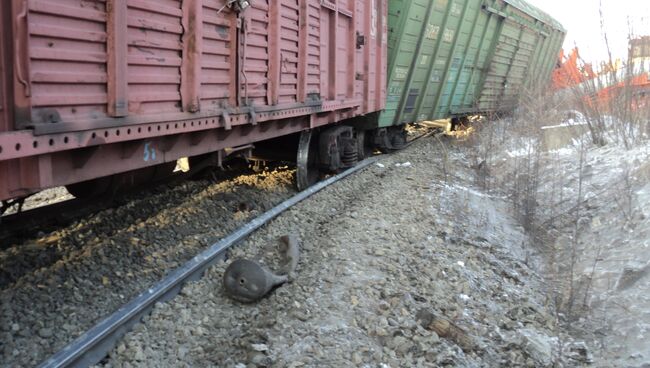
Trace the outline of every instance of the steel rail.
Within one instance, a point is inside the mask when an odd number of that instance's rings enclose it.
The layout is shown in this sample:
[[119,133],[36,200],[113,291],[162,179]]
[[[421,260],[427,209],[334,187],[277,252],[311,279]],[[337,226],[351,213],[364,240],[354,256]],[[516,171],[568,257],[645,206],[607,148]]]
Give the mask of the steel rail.
[[231,234],[215,243],[181,267],[173,271],[152,287],[140,294],[106,318],[97,324],[39,365],[39,367],[85,367],[97,363],[107,355],[127,332],[147,314],[151,311],[155,303],[167,301],[177,295],[186,282],[200,279],[207,268],[223,259],[226,250],[244,239],[253,232],[291,207],[336,182],[367,167],[378,160],[378,155],[359,162],[356,166],[316,184],[288,199],[241,227]]

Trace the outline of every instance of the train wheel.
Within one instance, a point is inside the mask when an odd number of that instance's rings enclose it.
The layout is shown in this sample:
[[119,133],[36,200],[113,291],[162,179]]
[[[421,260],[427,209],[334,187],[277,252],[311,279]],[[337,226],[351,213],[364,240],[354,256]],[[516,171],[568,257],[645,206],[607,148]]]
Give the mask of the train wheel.
[[407,140],[407,136],[405,128],[405,125],[400,125],[398,126],[392,126],[385,128],[377,129],[374,134],[373,141],[375,145],[379,148],[382,153],[388,153],[399,150],[403,149],[406,145]]
[[362,160],[369,157],[373,155],[373,149],[371,144],[371,140],[367,131],[357,131],[356,136],[357,140],[358,160]]
[[406,145],[407,141],[407,133],[405,129],[405,125],[401,125],[397,126],[389,127],[389,137],[391,144],[391,150],[399,150],[403,149]]
[[319,166],[318,139],[317,135],[311,130],[301,131],[297,154],[297,159],[296,182],[298,190],[303,190],[309,187],[318,181],[320,174]]

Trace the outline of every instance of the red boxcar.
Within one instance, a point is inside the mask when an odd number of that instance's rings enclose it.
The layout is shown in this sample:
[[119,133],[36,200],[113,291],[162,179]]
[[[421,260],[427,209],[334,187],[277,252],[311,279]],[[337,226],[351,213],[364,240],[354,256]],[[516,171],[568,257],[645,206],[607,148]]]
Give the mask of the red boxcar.
[[70,184],[174,161],[180,158],[224,150],[333,123],[382,109],[385,101],[386,39],[386,0],[10,0],[1,2],[0,75],[0,199],[17,198],[44,188]]

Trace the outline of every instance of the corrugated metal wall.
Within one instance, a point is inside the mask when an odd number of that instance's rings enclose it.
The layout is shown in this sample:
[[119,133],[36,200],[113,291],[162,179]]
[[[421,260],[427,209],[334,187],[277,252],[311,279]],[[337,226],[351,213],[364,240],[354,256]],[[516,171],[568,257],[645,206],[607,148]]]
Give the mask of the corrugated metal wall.
[[564,36],[564,31],[547,16],[534,8],[526,6],[527,13],[523,11],[522,2],[515,6],[504,0],[393,0],[389,8],[389,52],[387,109],[380,116],[380,126],[448,117],[456,115],[512,109],[518,101],[519,92],[549,77]]
[[[20,160],[27,161],[25,177],[0,178],[0,199],[21,195],[46,187],[61,185],[161,164],[185,156],[197,155],[330,124],[382,109],[385,101],[386,23],[386,0],[255,0],[239,13],[225,0],[14,0],[1,2],[3,70],[0,81],[11,87],[0,91],[0,98],[10,96],[16,111],[13,117],[3,117],[0,126],[0,171],[15,167]],[[138,152],[153,148],[160,152],[153,161],[144,159]],[[8,111],[1,102],[0,113]]]
[[[9,91],[11,87],[11,80],[8,68],[11,64],[11,56],[13,52],[11,48],[12,37],[10,32],[3,30],[0,36],[0,133],[11,129],[13,124],[12,122],[13,118],[10,113],[10,108]],[[9,24],[11,21],[11,16],[6,10],[6,8],[0,6],[0,22],[4,24]]]
[[[200,63],[200,70],[201,79],[199,95],[201,107],[209,110],[223,107],[236,105],[236,98],[234,82],[236,78],[236,54],[237,48],[235,28],[230,25],[234,21],[232,12],[226,9],[219,11],[224,5],[223,1],[202,0],[202,39]],[[268,46],[266,39],[266,30],[268,26],[268,20],[251,22],[250,37],[249,43],[251,48],[259,48],[264,55]],[[257,70],[248,70],[251,79],[266,78],[266,60],[251,60],[251,69],[256,66]],[[264,1],[254,2],[253,7],[249,9],[252,14],[266,13],[268,6]]]
[[85,123],[111,117],[140,116],[215,110],[243,106],[287,106],[308,101],[348,101],[357,99],[365,106],[380,106],[382,101],[367,102],[367,98],[376,99],[382,73],[367,66],[379,66],[373,58],[382,46],[368,42],[357,45],[359,37],[377,40],[378,0],[340,0],[330,1],[308,0],[254,0],[239,19],[226,0],[116,0],[80,2],[76,0],[31,0],[20,2],[27,7],[19,33],[25,32],[27,38],[24,43],[24,71],[31,90],[26,111],[32,115],[19,124],[19,128],[52,123]]

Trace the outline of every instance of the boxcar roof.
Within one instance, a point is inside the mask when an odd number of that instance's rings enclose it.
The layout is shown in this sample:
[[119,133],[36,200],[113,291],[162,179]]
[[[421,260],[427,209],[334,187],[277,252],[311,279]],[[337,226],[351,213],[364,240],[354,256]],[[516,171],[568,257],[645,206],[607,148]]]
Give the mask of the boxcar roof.
[[507,3],[517,8],[541,21],[542,21],[556,28],[562,32],[566,34],[566,30],[561,23],[547,13],[527,2],[523,0],[503,0]]

